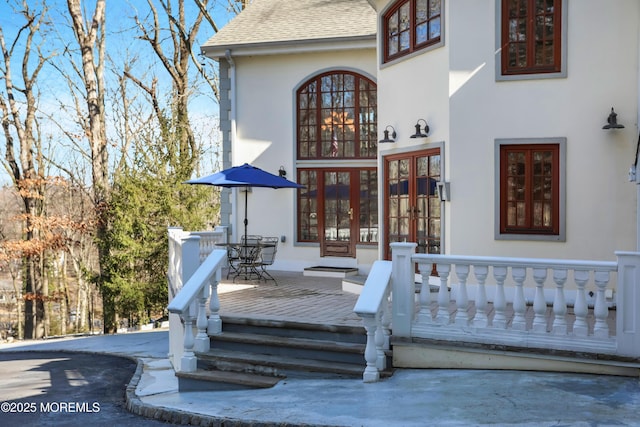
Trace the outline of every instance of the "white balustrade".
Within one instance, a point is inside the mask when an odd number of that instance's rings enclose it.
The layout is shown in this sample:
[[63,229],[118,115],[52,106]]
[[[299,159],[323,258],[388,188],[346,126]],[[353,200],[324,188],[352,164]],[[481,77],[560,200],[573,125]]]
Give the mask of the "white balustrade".
[[[392,273],[394,309],[392,321],[394,335],[410,338],[418,338],[531,348],[539,348],[640,357],[640,336],[640,316],[634,313],[640,306],[640,253],[620,253],[618,262],[461,256],[426,254],[415,254],[415,243],[392,243],[393,267]],[[429,285],[429,275],[435,264],[439,282],[437,301],[432,301]],[[413,284],[416,265],[421,274],[420,294],[415,305],[406,303],[416,290]],[[634,323],[635,327],[617,331],[609,327],[610,306],[614,311],[617,325],[621,322]],[[623,285],[630,300],[622,308],[616,292]],[[620,271],[629,272],[619,278]]]
[[366,365],[363,377],[363,382],[375,382],[379,380],[381,371],[386,369],[386,352],[389,348],[389,331],[388,327],[390,323],[388,314],[389,306],[390,284],[392,269],[392,263],[388,261],[375,261],[353,311],[362,318],[367,336],[367,340],[364,354]]
[[[170,301],[168,307],[170,319],[170,356],[177,371],[192,372],[197,369],[196,352],[206,352],[209,348],[211,335],[220,334],[222,327],[222,323],[219,314],[219,302],[217,286],[221,276],[221,270],[227,260],[226,251],[222,249],[213,249],[213,245],[209,244],[204,246],[210,254],[201,262],[203,250],[201,233],[186,233],[177,228],[169,228],[169,257],[170,263],[168,272],[169,286],[174,288],[174,292],[170,293]],[[207,300],[210,314],[207,318]],[[194,337],[194,325],[197,332]],[[175,320],[176,315],[181,321]]]

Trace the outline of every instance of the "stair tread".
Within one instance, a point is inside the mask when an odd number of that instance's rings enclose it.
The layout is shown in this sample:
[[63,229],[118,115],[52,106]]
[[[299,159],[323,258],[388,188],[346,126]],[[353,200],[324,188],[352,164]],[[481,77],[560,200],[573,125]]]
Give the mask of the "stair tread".
[[275,345],[285,347],[292,347],[321,350],[336,351],[351,353],[363,354],[366,347],[366,344],[339,341],[304,338],[287,337],[274,335],[257,334],[238,332],[223,332],[224,333],[213,337],[213,342],[217,341],[229,341],[256,344],[269,345]]
[[308,359],[269,355],[230,350],[216,349],[211,349],[205,353],[199,353],[198,357],[202,359],[215,359],[240,362],[273,367],[278,367],[284,369],[301,368],[318,371],[360,375],[364,369],[365,361],[363,357],[362,364],[353,364],[341,362],[332,362],[313,359]]
[[312,331],[320,331],[336,333],[351,334],[357,334],[361,335],[366,334],[365,326],[353,326],[311,323],[288,320],[284,320],[266,319],[259,317],[238,316],[230,315],[220,315],[223,324],[243,325],[265,327],[289,329]]
[[207,370],[199,369],[194,372],[177,372],[176,374],[178,377],[216,382],[222,382],[230,384],[234,384],[262,388],[267,388],[272,387],[279,382],[282,378],[278,377],[231,371],[213,370]]

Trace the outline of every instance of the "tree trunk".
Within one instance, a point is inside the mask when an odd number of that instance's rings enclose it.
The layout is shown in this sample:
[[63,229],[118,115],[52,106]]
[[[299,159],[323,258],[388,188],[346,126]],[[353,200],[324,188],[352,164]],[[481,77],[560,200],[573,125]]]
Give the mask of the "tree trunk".
[[105,241],[108,228],[108,209],[110,186],[108,171],[108,157],[104,103],[104,71],[106,40],[105,35],[105,10],[106,4],[104,0],[96,0],[94,12],[92,19],[88,20],[83,16],[81,0],[67,0],[68,8],[77,42],[81,50],[83,79],[87,109],[87,119],[88,124],[85,130],[89,140],[92,163],[92,177],[93,201],[96,211],[97,220],[96,237],[98,245],[99,275],[97,279],[103,293],[104,326],[104,333],[112,333],[116,332],[115,302],[111,294],[105,287],[104,267],[108,256],[108,246]]

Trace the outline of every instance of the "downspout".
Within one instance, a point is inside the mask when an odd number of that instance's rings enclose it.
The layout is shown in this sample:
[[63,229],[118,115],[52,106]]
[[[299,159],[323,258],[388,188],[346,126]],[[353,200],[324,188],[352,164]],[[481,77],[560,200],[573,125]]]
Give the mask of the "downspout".
[[[230,102],[230,127],[231,125],[230,134],[230,140],[231,148],[233,147],[236,141],[236,71],[235,62],[231,54],[231,50],[227,49],[225,52],[225,57],[230,67],[229,71],[230,87],[230,94],[229,98]],[[226,168],[232,167],[233,159],[229,158],[229,165],[222,165]]]
[[[228,156],[223,156],[223,170],[233,166],[233,149],[236,143],[237,137],[236,114],[237,116],[236,101],[236,65],[229,48],[225,52],[225,58],[229,65],[229,69],[228,73],[229,79],[229,118],[230,124],[229,139]],[[233,237],[236,233],[236,217],[232,213],[231,228],[231,233]],[[238,191],[229,190],[234,198],[232,205],[238,207]],[[232,240],[237,241],[239,236]],[[228,211],[232,212],[231,207]]]
[[[640,252],[640,178],[637,172],[637,168],[640,152],[640,135],[639,133],[634,162],[630,170],[629,180],[633,182],[635,181],[636,187],[636,251]],[[637,123],[636,131],[640,126],[640,27],[637,27],[638,57],[638,62],[636,66],[637,82],[638,86],[637,101],[639,108],[637,112],[636,125]]]

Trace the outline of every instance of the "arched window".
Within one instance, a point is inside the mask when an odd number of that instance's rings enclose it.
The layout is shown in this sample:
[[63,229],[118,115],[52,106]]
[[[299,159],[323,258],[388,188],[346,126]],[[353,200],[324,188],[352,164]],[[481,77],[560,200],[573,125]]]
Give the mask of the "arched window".
[[[355,257],[357,245],[378,245],[378,205],[376,160],[377,156],[377,91],[375,83],[362,75],[348,71],[333,71],[316,76],[304,83],[297,92],[297,181],[306,187],[298,191],[297,214],[297,241],[320,244],[320,256]],[[341,162],[335,160],[350,160]]]
[[297,92],[297,151],[298,159],[351,158],[376,158],[377,152],[377,96],[375,83],[365,77],[355,73],[346,71],[335,71],[317,76],[305,83]]

